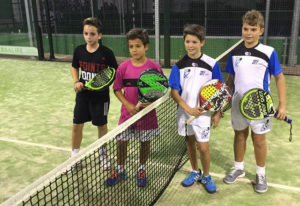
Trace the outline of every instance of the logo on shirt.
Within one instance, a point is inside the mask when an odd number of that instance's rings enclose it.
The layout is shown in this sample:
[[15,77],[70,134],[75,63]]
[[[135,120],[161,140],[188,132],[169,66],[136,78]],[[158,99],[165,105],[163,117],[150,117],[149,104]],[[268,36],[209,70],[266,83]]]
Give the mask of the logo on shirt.
[[205,75],[205,71],[200,71],[200,75]]
[[193,67],[198,67],[198,64],[194,62],[192,64]]
[[186,69],[184,72],[184,78],[187,78],[190,73],[191,70],[190,69]]
[[252,62],[252,64],[258,64],[259,60],[258,59],[254,59]]
[[241,61],[242,59],[242,57],[238,58],[237,57],[234,64],[236,68],[237,67]]
[[245,54],[247,56],[251,56],[251,52],[246,51]]

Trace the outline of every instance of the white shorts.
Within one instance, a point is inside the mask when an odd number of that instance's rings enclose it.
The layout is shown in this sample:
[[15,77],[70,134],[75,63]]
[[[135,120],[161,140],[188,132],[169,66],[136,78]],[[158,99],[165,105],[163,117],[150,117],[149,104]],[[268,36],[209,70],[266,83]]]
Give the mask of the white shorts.
[[261,120],[250,120],[246,118],[241,114],[240,109],[240,103],[241,95],[240,95],[236,93],[233,96],[232,101],[231,116],[231,120],[232,128],[237,131],[240,131],[245,129],[249,127],[249,125],[251,129],[254,133],[259,134],[264,134],[272,130],[272,124],[271,117],[268,117]]
[[186,126],[186,121],[189,117],[181,108],[179,110],[178,108],[177,124],[178,134],[181,136],[186,136],[186,128],[187,130],[187,134],[188,136],[193,135],[195,135],[197,141],[200,142],[208,142],[210,137],[210,123],[211,117],[210,119],[209,113],[207,113],[204,115],[199,116],[198,118],[193,121],[192,121],[190,125],[187,125],[187,129],[185,126]]
[[155,128],[157,129],[143,130],[131,129],[127,129],[118,135],[116,137],[117,140],[123,141],[127,141],[134,138],[139,141],[142,142],[151,141],[154,136],[158,136],[160,135],[160,131],[159,128]]

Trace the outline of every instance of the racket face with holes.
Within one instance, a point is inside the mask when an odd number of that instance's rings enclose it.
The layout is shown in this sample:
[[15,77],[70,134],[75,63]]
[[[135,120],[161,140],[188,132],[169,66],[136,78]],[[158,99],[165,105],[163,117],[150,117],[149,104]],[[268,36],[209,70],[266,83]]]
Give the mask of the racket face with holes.
[[137,81],[138,93],[140,103],[141,102],[153,102],[161,97],[168,92],[168,80],[166,76],[162,73],[155,69],[148,69],[144,71],[143,71],[139,77]]
[[89,81],[85,84],[85,87],[90,88],[88,89],[100,91],[105,89],[112,84],[113,80],[114,82],[115,72],[116,72],[114,68],[110,67],[107,67],[99,72]]
[[240,102],[240,108],[242,115],[248,119],[253,120],[260,120],[267,117],[273,116],[276,114],[275,113],[273,105],[273,101],[271,95],[263,89],[256,88],[250,90],[245,93]]
[[199,101],[200,107],[207,111],[217,111],[224,108],[226,105],[226,107],[230,107],[231,93],[229,88],[222,81],[215,79],[208,81],[207,83],[203,85],[200,91],[199,97]]

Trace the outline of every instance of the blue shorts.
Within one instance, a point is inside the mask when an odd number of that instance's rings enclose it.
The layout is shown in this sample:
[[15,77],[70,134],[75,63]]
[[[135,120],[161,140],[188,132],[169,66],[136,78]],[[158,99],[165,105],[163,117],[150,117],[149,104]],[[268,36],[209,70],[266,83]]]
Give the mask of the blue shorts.
[[73,123],[76,124],[81,124],[92,120],[92,124],[96,126],[101,126],[107,124],[107,118],[109,109],[110,101],[109,93],[108,92],[102,93],[93,92],[89,91],[81,91],[76,94],[76,102],[74,110]]

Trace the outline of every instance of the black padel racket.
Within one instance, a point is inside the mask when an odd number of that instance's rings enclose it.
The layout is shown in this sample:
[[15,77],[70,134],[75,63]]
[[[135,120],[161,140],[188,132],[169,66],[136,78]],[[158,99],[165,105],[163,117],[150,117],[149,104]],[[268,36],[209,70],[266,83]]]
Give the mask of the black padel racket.
[[166,76],[162,73],[155,69],[147,69],[141,73],[138,80],[137,81],[138,93],[139,99],[139,103],[135,107],[139,108],[141,103],[148,102],[153,102],[155,101],[166,94],[168,90],[168,80]]
[[[277,113],[275,111],[273,103],[273,100],[270,94],[264,90],[259,88],[255,88],[246,92],[240,101],[240,110],[243,116],[251,120],[260,120],[267,117],[276,117]],[[292,130],[292,120],[287,117],[285,117],[284,121],[290,124]],[[290,141],[292,140],[292,136],[290,134]]]
[[116,71],[115,69],[111,67],[107,67],[107,68],[101,70],[90,80],[85,84],[85,88],[90,90],[101,91],[105,89],[113,83],[115,77]]

